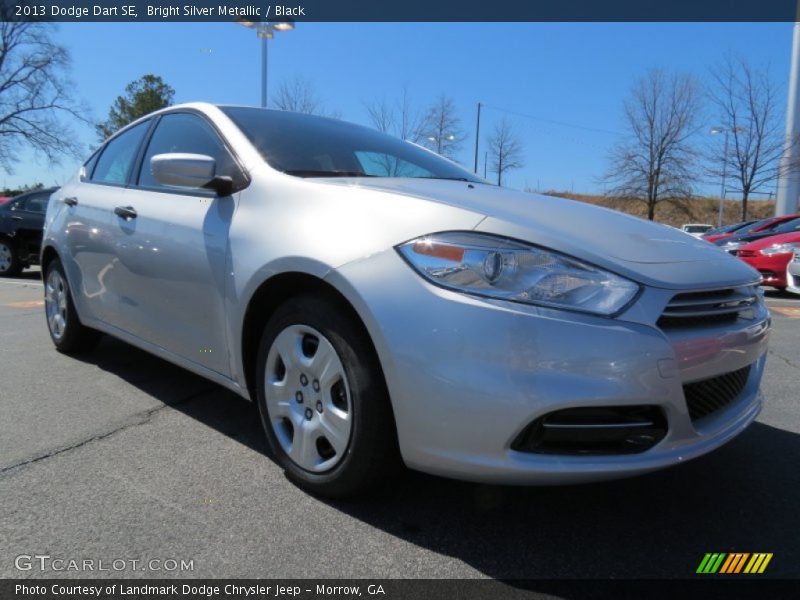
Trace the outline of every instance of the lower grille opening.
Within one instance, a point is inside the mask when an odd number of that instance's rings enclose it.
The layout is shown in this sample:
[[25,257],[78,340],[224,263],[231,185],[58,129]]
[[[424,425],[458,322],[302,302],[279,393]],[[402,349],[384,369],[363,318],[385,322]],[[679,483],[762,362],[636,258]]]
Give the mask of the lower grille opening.
[[667,422],[660,407],[648,405],[632,406],[586,407],[560,410],[549,413],[537,419],[525,428],[512,444],[512,449],[523,452],[574,455],[606,455],[639,453],[648,450],[664,438],[667,432]]
[[706,417],[727,405],[731,402],[741,393],[745,386],[750,373],[751,365],[741,369],[708,379],[684,385],[683,390],[688,410],[692,421]]

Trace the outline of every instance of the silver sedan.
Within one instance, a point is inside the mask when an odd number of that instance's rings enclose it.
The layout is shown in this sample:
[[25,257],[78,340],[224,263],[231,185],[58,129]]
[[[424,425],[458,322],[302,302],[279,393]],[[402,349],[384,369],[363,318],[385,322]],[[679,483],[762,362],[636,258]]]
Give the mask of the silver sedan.
[[341,497],[373,486],[398,466],[474,481],[525,484],[581,482],[632,475],[677,464],[710,451],[742,432],[757,416],[770,322],[754,270],[710,244],[646,221],[582,203],[498,188],[420,147],[342,121],[245,107],[187,104],[162,110],[131,124],[107,141],[49,201],[42,254],[47,322],[56,349],[69,353],[90,350],[102,331],[200,374],[256,403],[273,455],[296,483],[315,493]]

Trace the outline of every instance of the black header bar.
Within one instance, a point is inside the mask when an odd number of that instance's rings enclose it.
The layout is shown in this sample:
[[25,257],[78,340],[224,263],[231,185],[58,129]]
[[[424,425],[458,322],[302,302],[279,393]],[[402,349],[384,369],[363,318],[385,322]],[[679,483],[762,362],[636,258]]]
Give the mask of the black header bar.
[[220,22],[233,20],[319,22],[791,22],[797,19],[798,0],[451,0],[287,0],[283,3],[254,0],[152,0],[143,2],[138,0],[0,0],[3,20],[78,22]]

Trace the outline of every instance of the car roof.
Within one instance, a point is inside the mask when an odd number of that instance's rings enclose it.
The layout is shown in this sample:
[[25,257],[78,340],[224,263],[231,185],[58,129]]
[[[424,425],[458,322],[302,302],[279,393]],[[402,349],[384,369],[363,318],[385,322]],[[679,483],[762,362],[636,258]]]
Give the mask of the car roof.
[[12,200],[16,200],[30,195],[44,193],[52,193],[60,188],[57,186],[47,188],[42,188],[30,190],[24,192],[10,198]]

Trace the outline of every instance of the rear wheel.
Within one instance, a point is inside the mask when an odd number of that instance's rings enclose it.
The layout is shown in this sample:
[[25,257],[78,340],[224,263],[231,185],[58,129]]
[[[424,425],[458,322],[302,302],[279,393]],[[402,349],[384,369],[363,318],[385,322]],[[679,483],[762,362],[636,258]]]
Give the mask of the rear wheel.
[[291,300],[277,309],[264,328],[258,355],[258,407],[268,442],[273,453],[290,478],[306,490],[329,497],[340,497],[357,494],[377,485],[399,463],[394,422],[383,376],[370,343],[360,327],[333,303],[316,297],[305,296]]
[[91,350],[98,342],[101,334],[97,331],[84,326],[79,319],[73,303],[66,276],[63,267],[58,259],[54,259],[48,265],[44,276],[45,288],[45,310],[50,336],[57,350],[69,354]]
[[14,246],[9,239],[0,236],[0,276],[9,277],[18,275],[21,271],[23,267],[16,250]]

